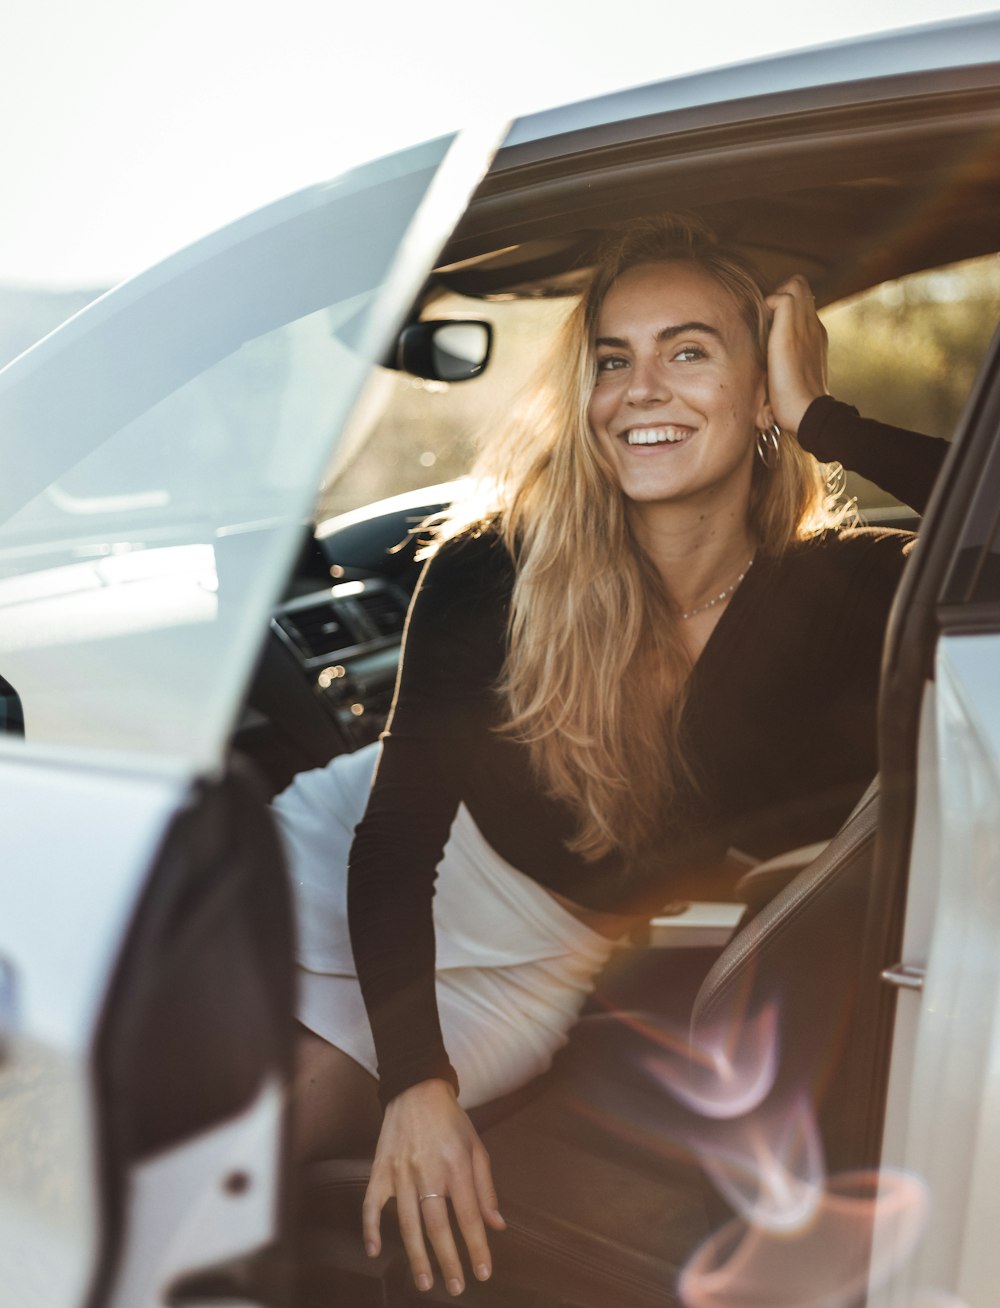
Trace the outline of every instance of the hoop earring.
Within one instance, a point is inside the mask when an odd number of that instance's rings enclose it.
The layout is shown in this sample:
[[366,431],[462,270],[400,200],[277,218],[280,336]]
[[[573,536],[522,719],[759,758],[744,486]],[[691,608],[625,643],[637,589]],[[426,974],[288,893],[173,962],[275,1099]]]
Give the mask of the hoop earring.
[[758,430],[756,438],[756,451],[763,465],[770,471],[776,469],[781,463],[781,450],[780,445],[781,431],[777,424],[772,424],[768,429]]

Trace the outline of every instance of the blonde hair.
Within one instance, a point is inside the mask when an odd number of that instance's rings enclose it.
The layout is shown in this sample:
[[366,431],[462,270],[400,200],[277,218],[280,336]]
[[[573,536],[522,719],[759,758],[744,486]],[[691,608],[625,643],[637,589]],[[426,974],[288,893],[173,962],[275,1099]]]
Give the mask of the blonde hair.
[[[596,373],[594,342],[598,315],[608,290],[627,269],[646,262],[687,261],[703,269],[730,293],[751,334],[759,366],[766,371],[767,314],[761,277],[748,262],[720,245],[703,223],[678,214],[633,223],[602,246],[591,283],[563,329],[540,384],[531,388],[514,421],[488,446],[475,471],[488,496],[471,510],[458,507],[437,531],[441,538],[491,525],[501,535],[517,564],[510,611],[508,651],[500,688],[508,711],[502,730],[526,744],[534,770],[547,793],[568,804],[578,823],[570,848],[591,861],[615,851],[634,858],[650,850],[667,817],[676,815],[691,775],[684,753],[681,726],[690,661],[680,634],[678,612],[653,563],[633,534],[625,499],[588,423],[588,407]],[[837,465],[823,466],[786,437],[776,469],[755,460],[748,519],[761,555],[779,556],[790,544],[835,525],[844,511],[835,509]]]

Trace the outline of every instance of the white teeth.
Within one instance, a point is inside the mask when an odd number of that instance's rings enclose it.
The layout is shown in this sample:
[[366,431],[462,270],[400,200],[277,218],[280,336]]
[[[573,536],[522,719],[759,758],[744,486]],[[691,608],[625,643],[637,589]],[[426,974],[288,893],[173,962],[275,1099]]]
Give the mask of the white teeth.
[[627,442],[630,446],[680,442],[689,435],[689,430],[672,427],[630,429],[625,433]]

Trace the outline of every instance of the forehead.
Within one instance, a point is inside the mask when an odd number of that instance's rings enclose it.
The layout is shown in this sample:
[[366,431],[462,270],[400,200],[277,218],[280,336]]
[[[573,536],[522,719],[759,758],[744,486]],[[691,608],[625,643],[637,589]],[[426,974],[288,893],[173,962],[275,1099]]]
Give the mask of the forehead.
[[597,320],[599,335],[627,336],[630,332],[646,333],[689,322],[700,322],[715,328],[728,340],[741,334],[749,335],[749,330],[731,292],[699,265],[680,261],[661,261],[637,265],[624,272],[610,287],[601,305]]

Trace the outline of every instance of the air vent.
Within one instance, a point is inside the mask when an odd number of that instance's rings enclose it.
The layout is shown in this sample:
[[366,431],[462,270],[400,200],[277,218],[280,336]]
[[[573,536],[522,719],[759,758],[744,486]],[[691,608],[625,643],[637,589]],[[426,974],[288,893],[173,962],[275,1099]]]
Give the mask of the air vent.
[[363,610],[366,618],[380,636],[392,636],[401,634],[405,623],[406,611],[396,596],[389,591],[369,591],[357,597],[357,601]]
[[322,603],[286,610],[277,616],[278,623],[306,659],[321,658],[360,642],[356,634],[345,620],[344,611],[330,603]]

